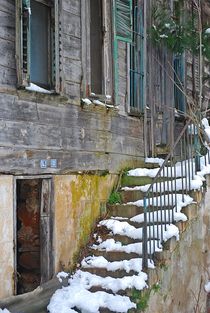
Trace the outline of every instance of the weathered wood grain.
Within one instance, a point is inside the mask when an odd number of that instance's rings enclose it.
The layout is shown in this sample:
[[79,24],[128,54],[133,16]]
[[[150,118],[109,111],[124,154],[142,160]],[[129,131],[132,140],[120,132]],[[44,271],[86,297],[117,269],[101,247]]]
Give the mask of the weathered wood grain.
[[0,38],[5,39],[9,41],[15,41],[15,22],[14,15],[8,14],[10,13],[2,12],[0,8]]
[[11,15],[15,16],[15,1],[13,0],[1,0],[0,12],[1,11],[7,13]]
[[[63,0],[62,2],[63,4],[63,8],[64,10],[74,14],[80,16],[80,6],[81,8],[80,0]],[[82,1],[84,0],[81,0]]]
[[71,36],[70,36],[66,34],[63,34],[62,38],[63,46],[63,57],[65,58],[69,58],[75,60],[80,60],[81,62],[81,40],[82,39]]
[[80,16],[75,15],[64,10],[63,11],[63,33],[68,35],[73,36],[77,38],[81,38],[81,25]]
[[1,56],[0,61],[0,65],[1,65],[8,68],[14,69],[16,68],[15,59],[15,43],[11,41],[8,41],[4,39],[0,38],[0,54]]
[[75,60],[68,58],[65,57],[63,60],[64,64],[63,65],[63,69],[65,81],[69,81],[74,82],[78,84],[79,83],[80,85],[81,81],[82,71],[81,61]]

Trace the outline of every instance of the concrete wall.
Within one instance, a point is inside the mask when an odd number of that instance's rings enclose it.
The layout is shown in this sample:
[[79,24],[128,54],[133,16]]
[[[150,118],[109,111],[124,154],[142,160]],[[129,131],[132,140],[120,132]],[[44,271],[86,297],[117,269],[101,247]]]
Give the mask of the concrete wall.
[[56,273],[62,269],[67,270],[74,264],[76,254],[81,246],[85,244],[96,219],[99,217],[100,213],[105,213],[105,204],[114,184],[116,180],[116,175],[97,176],[95,175],[60,175],[54,177],[54,201],[55,213],[54,236],[55,270]]
[[[206,299],[207,295],[204,290],[204,286],[210,278],[210,178],[208,175],[207,180],[208,189],[203,200],[198,206],[194,218],[190,219],[185,230],[182,233],[180,240],[168,254],[168,256],[153,275],[156,275],[156,279],[160,285],[160,289],[157,293],[151,292],[149,300],[149,308],[144,312],[149,313],[153,312],[158,313],[168,312],[173,313],[189,313],[191,312],[204,313],[206,308]],[[194,311],[198,299],[199,310]]]
[[7,176],[3,175],[5,176],[0,176],[0,298],[3,298],[13,294],[14,284],[13,280],[14,266],[14,262],[13,239],[13,176]]

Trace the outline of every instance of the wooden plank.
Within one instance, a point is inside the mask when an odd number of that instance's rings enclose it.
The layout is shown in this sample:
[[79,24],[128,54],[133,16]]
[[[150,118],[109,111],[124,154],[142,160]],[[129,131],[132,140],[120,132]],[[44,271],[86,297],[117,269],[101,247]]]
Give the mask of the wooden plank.
[[0,65],[0,87],[3,88],[12,88],[10,87],[16,88],[16,81],[17,83],[16,74],[16,70],[11,68],[3,67],[5,66]]
[[69,35],[70,35],[77,38],[81,38],[81,25],[80,16],[77,16],[70,13],[66,11],[63,11],[63,33]]
[[14,15],[12,15],[8,13],[2,12],[0,8],[0,38],[10,41],[15,41],[15,20]]
[[81,40],[82,39],[71,36],[64,34],[62,35],[63,53],[63,57],[65,58],[69,58],[74,60],[78,60],[81,61]]
[[[117,173],[122,167],[130,166],[134,163],[142,162],[144,158],[142,149],[139,155],[122,154],[117,152],[113,153],[107,153],[96,151],[97,152],[87,151],[59,151],[51,149],[52,150],[36,150],[28,148],[28,149],[19,148],[13,149],[9,147],[0,147],[0,166],[2,172],[18,175],[34,175],[57,174],[63,174],[80,171],[101,171],[108,170],[113,173]],[[58,163],[58,168],[54,169],[49,167],[45,169],[40,168],[40,159],[57,159]]]
[[79,82],[79,84],[81,83],[82,71],[81,61],[69,59],[69,58],[64,57],[63,60],[63,72],[65,81],[69,81],[74,82],[78,84]]
[[42,179],[41,198],[40,220],[40,250],[41,254],[40,258],[41,266],[40,264],[41,270],[41,283],[42,283],[46,282],[52,278],[52,268],[50,268],[51,263],[49,259],[53,258],[52,253],[52,243],[53,241],[50,235],[51,235],[50,227],[51,211],[51,180],[49,179]]
[[62,1],[63,7],[63,9],[66,11],[76,15],[80,16],[80,1],[78,0],[64,0]]
[[8,41],[0,38],[0,54],[1,56],[0,61],[0,65],[7,67],[7,68],[16,69],[15,58],[15,42]]
[[15,16],[15,1],[13,0],[1,0],[1,4],[0,11],[7,13],[11,15]]
[[80,84],[73,82],[65,81],[64,88],[66,96],[67,94],[71,100],[74,100],[74,98],[79,105],[80,103]]
[[43,125],[41,126],[36,124],[30,123],[24,124],[20,122],[0,121],[0,145],[7,147],[12,145],[23,147],[29,146],[32,148],[41,148],[46,149],[53,148],[60,149],[62,145],[61,130],[56,126]]

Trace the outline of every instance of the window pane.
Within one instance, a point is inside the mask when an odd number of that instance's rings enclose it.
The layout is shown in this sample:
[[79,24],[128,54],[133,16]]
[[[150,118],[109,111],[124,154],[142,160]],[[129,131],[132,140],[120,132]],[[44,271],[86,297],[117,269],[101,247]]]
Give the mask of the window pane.
[[49,78],[49,74],[50,46],[49,37],[50,39],[49,28],[50,8],[43,4],[35,1],[31,0],[31,13],[32,11],[31,20],[31,63],[30,61],[31,67],[31,82],[39,85],[45,87],[50,87]]

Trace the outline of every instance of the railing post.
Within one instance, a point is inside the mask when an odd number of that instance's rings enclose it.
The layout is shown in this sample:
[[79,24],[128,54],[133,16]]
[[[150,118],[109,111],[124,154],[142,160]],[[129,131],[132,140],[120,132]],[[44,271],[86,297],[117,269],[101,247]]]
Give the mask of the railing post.
[[148,266],[148,243],[147,226],[147,199],[145,196],[143,201],[144,207],[144,222],[143,227],[142,250],[143,257],[142,264],[143,269],[146,269]]

